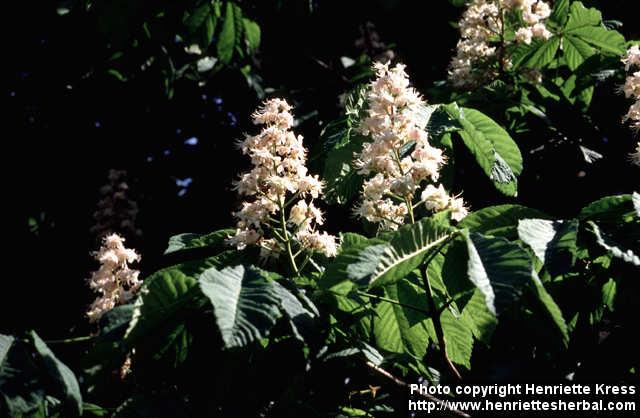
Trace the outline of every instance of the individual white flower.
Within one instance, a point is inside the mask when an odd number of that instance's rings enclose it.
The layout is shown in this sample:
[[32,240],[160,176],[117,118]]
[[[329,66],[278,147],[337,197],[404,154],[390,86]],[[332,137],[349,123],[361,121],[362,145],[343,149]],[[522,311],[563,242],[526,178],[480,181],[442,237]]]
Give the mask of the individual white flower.
[[188,54],[195,55],[200,55],[203,53],[202,52],[198,44],[192,44],[187,47],[184,48],[186,53]]
[[542,39],[546,40],[550,38],[552,34],[551,33],[546,27],[543,23],[537,23],[531,27],[531,30],[533,37]]
[[91,323],[98,321],[103,314],[118,305],[130,301],[143,283],[138,279],[139,271],[130,268],[129,264],[140,260],[140,255],[133,250],[124,247],[124,238],[116,234],[111,234],[103,238],[103,244],[95,255],[95,259],[101,263],[99,269],[92,274],[88,281],[89,287],[99,294],[88,310],[87,315]]
[[456,221],[460,221],[461,220],[468,215],[468,210],[465,206],[462,198],[457,198],[451,197],[448,208],[451,212],[451,218]]
[[321,233],[317,231],[310,232],[306,231],[298,232],[298,239],[305,247],[322,253],[328,257],[335,257],[337,254],[337,250],[336,237],[325,232]]
[[197,71],[201,73],[206,72],[210,70],[214,67],[217,62],[217,59],[213,57],[207,57],[209,56],[201,58],[197,62]]
[[634,45],[629,48],[625,55],[622,59],[622,61],[625,65],[625,70],[628,71],[634,67],[640,67],[640,49],[639,45]]
[[529,44],[531,43],[533,37],[533,33],[531,28],[527,27],[523,27],[523,28],[518,29],[515,34],[515,37],[517,41],[522,43]]
[[264,261],[268,261],[277,260],[282,252],[282,248],[278,242],[274,239],[264,239],[260,241],[260,258]]
[[429,210],[437,212],[447,209],[450,200],[449,195],[444,188],[442,184],[437,187],[430,184],[426,186],[421,195],[421,199],[424,203],[425,207]]

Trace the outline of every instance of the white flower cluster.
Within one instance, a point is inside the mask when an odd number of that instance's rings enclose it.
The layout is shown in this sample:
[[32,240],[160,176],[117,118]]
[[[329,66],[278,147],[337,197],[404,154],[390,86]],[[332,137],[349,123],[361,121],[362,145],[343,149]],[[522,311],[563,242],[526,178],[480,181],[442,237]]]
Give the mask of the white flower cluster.
[[632,128],[637,131],[640,130],[640,48],[637,44],[630,48],[622,59],[626,71],[637,70],[627,77],[623,89],[626,98],[631,98],[635,101],[630,107],[628,112],[623,119],[625,121],[629,121]]
[[[403,65],[399,64],[390,69],[388,64],[375,63],[376,78],[370,85],[367,95],[368,115],[363,120],[360,127],[362,133],[371,137],[373,142],[366,143],[355,161],[361,175],[375,174],[363,184],[363,200],[355,210],[356,215],[375,223],[380,223],[384,229],[395,229],[404,222],[406,216],[413,212],[412,202],[422,181],[438,182],[440,170],[445,161],[442,150],[431,146],[428,141],[428,133],[419,126],[418,108],[425,103],[415,89],[409,87],[409,80]],[[467,212],[461,199],[450,197],[441,185],[433,193],[434,185],[429,185],[421,194],[427,208],[436,211],[451,209],[453,219],[461,219]]]
[[461,38],[457,45],[457,53],[450,64],[449,77],[456,87],[473,87],[492,79],[496,76],[495,70],[490,66],[499,58],[503,61],[497,64],[508,70],[511,65],[509,58],[501,55],[499,48],[503,51],[505,46],[510,42],[505,38],[505,21],[508,14],[520,12],[524,26],[518,28],[515,34],[515,42],[530,44],[534,38],[549,39],[551,35],[544,22],[552,13],[548,2],[533,0],[473,0],[463,14],[459,24]]
[[100,262],[100,268],[94,272],[88,281],[90,288],[99,294],[87,313],[90,322],[96,322],[106,312],[112,309],[117,305],[130,301],[143,283],[138,279],[139,271],[129,268],[129,264],[140,260],[141,256],[132,249],[124,247],[124,239],[117,234],[112,234],[104,237],[102,247],[95,255],[95,259]]
[[[301,136],[297,136],[290,130],[293,124],[293,118],[290,112],[291,107],[284,99],[269,99],[252,117],[255,124],[265,126],[258,135],[246,137],[239,145],[244,155],[250,156],[253,166],[252,170],[243,174],[235,184],[235,188],[240,195],[251,197],[251,201],[244,201],[241,209],[233,214],[238,219],[236,234],[227,241],[239,249],[255,244],[261,246],[261,257],[266,258],[277,258],[283,249],[283,241],[288,244],[290,240],[290,231],[302,248],[321,252],[328,256],[335,256],[337,252],[335,236],[317,231],[316,226],[324,223],[322,212],[314,205],[313,200],[321,195],[323,186],[317,175],[313,176],[308,174],[306,166],[306,150],[303,145]],[[265,237],[266,230],[271,230],[278,239]],[[292,204],[289,215],[285,223],[285,210]],[[278,236],[277,227],[282,233]],[[284,221],[276,227],[279,220]]]

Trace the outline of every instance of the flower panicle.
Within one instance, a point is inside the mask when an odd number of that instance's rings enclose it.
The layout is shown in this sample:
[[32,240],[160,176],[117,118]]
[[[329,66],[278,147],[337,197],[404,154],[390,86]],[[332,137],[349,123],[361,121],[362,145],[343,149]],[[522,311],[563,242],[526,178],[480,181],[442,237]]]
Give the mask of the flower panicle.
[[[473,88],[483,83],[490,81],[496,77],[498,73],[495,64],[505,69],[511,68],[511,60],[500,53],[500,49],[512,42],[505,39],[505,14],[511,12],[521,13],[523,25],[516,30],[514,39],[516,43],[532,44],[533,39],[549,39],[552,35],[544,23],[551,13],[551,9],[548,2],[536,0],[473,0],[463,14],[459,22],[460,33],[461,37],[457,45],[456,54],[449,65],[449,78],[455,87],[464,88]],[[499,45],[495,41],[498,37],[504,45]]]
[[[373,68],[377,77],[371,82],[367,95],[368,113],[361,122],[360,131],[371,139],[356,156],[354,163],[360,174],[371,176],[363,183],[362,200],[354,209],[354,214],[371,222],[380,224],[382,228],[392,230],[403,224],[407,216],[413,217],[413,200],[424,182],[438,182],[441,168],[446,164],[446,158],[442,150],[429,144],[429,135],[421,123],[420,110],[425,104],[424,100],[411,85],[404,65],[398,64],[391,68],[388,64],[375,63]],[[466,213],[462,200],[456,205],[455,218],[461,219]],[[429,210],[444,210],[445,205],[426,205]],[[450,200],[447,195],[447,206]]]
[[[250,157],[253,168],[239,177],[234,183],[234,188],[245,200],[238,211],[233,213],[237,220],[237,233],[228,239],[228,243],[241,250],[250,245],[260,246],[261,258],[266,259],[276,259],[283,251],[283,246],[290,246],[293,240],[302,249],[321,252],[328,256],[336,255],[335,237],[317,232],[317,226],[324,223],[322,213],[314,204],[314,200],[321,196],[324,185],[317,175],[310,175],[306,166],[307,151],[303,144],[303,137],[292,132],[293,123],[292,108],[284,99],[274,98],[264,102],[262,106],[252,114],[254,124],[262,126],[262,130],[256,135],[247,135],[244,140],[239,141],[238,146],[244,154]],[[284,213],[291,206],[289,214]]]
[[88,281],[88,286],[99,295],[90,307],[87,313],[90,322],[97,322],[102,315],[118,305],[126,303],[132,299],[143,283],[138,277],[140,272],[128,266],[133,263],[140,261],[141,257],[136,251],[125,247],[124,243],[125,239],[116,233],[104,236],[101,248],[95,253],[94,257],[100,264],[99,269],[92,274]]

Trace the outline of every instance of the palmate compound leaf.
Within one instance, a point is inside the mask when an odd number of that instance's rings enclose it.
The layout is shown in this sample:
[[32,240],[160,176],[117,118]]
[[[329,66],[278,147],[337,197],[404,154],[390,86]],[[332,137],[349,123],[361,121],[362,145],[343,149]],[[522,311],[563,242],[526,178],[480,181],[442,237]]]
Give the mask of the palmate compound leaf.
[[549,272],[554,276],[556,276],[567,272],[575,261],[577,249],[577,237],[579,224],[577,220],[555,221],[539,219],[525,219],[519,221],[518,228],[518,233],[521,240],[531,247],[538,258],[542,261]]
[[373,245],[361,250],[357,256],[357,260],[348,265],[346,269],[349,278],[361,286],[375,287],[391,283],[406,277],[424,261],[430,250],[434,249],[446,242],[455,232],[454,228],[443,225],[429,218],[424,218],[413,224],[403,226],[389,236],[389,242],[385,244]]
[[280,315],[280,300],[273,284],[256,268],[240,265],[233,267],[227,267],[221,270],[214,268],[209,269],[201,274],[199,279],[200,289],[213,305],[215,320],[226,348],[241,347],[249,344],[266,336],[275,324]]

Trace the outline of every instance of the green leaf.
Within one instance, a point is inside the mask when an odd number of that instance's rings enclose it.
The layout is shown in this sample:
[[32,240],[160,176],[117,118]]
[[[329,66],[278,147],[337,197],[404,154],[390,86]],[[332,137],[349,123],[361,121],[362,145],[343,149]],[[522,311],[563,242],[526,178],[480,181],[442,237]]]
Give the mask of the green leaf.
[[[7,350],[0,364],[0,414],[6,412],[6,416],[15,417],[33,413],[44,404],[46,395],[42,379],[42,369],[34,362],[35,358],[30,346],[21,341],[5,336],[0,336],[0,340]],[[9,339],[12,339],[11,346],[7,348]]]
[[445,242],[450,237],[455,229],[447,227],[428,218],[424,218],[414,224],[401,227],[391,235],[389,243],[368,247],[360,252],[358,261],[349,265],[346,269],[350,279],[361,285],[375,287],[394,282],[405,277],[419,266],[424,260],[430,250]]
[[[386,301],[382,301],[375,306],[376,315],[373,320],[373,334],[378,347],[387,351],[399,353],[407,353],[420,359],[424,356],[430,339],[435,340],[435,335],[432,320],[422,312],[403,306]],[[414,306],[428,312],[427,295],[415,275],[410,278],[404,279],[384,287],[386,297],[410,306]]]
[[445,309],[442,313],[440,319],[444,336],[446,343],[446,348],[447,354],[451,361],[457,364],[464,366],[468,369],[472,368],[470,364],[473,346],[473,336],[471,330],[462,319],[456,319],[449,310]]
[[633,265],[640,266],[640,257],[634,253],[631,249],[624,250],[608,236],[600,230],[597,224],[592,221],[588,221],[591,231],[594,235],[598,244],[613,256]]
[[566,273],[574,263],[576,258],[577,246],[578,220],[560,221],[554,221],[539,219],[525,219],[519,221],[518,228],[518,232],[520,239],[530,246],[536,255],[544,264],[550,273],[554,276]]
[[479,289],[475,289],[472,296],[464,307],[460,316],[460,317],[467,325],[476,339],[485,343],[485,344],[489,344],[494,331],[497,325],[497,317],[491,313],[487,307],[482,293]]
[[522,157],[518,146],[503,128],[487,116],[476,110],[468,108],[461,108],[457,114],[450,109],[450,114],[458,119],[463,128],[459,133],[463,141],[487,176],[492,180],[496,188],[503,193],[510,196],[517,196],[517,177],[522,171]]
[[602,302],[612,313],[615,308],[615,300],[617,292],[617,282],[613,278],[609,278],[607,282],[602,286]]
[[522,294],[524,287],[530,283],[532,272],[532,265],[531,260],[527,253],[517,245],[510,242],[503,238],[488,237],[474,232],[464,234],[466,239],[468,252],[468,278],[483,293],[488,310],[495,315],[498,315],[518,300]]
[[[348,269],[352,264],[360,262],[360,253],[364,251],[367,247],[374,246],[385,245],[386,241],[378,238],[364,239],[356,237],[357,233],[349,235],[345,234],[346,239],[342,244],[338,255],[326,268],[318,283],[319,288],[325,290],[329,289],[336,290],[335,287],[341,283],[349,280],[349,276]],[[348,285],[345,290],[347,294],[352,289]]]
[[60,361],[34,331],[31,331],[30,336],[34,347],[36,351],[41,357],[42,363],[48,374],[55,384],[55,395],[62,399],[66,411],[71,415],[80,416],[82,413],[82,397],[79,385],[74,373],[65,364]]
[[167,248],[164,253],[165,255],[184,250],[205,247],[213,247],[217,249],[225,249],[225,240],[236,232],[234,229],[223,229],[207,234],[184,233],[170,237]]
[[117,306],[100,317],[99,324],[100,333],[99,335],[100,339],[110,341],[116,341],[121,339],[124,335],[132,318],[134,310],[134,305],[132,304],[123,305]]
[[563,38],[563,42],[562,46],[567,64],[570,70],[574,71],[590,57],[596,53],[595,49],[579,37],[571,35],[567,35]]
[[355,155],[362,150],[362,146],[366,140],[363,136],[358,135],[349,138],[349,142],[341,146],[331,149],[327,154],[323,174],[323,178],[326,182],[326,186],[323,199],[329,203],[346,204],[360,193],[362,184],[364,180],[362,176],[357,171],[353,165]]
[[234,3],[230,1],[226,3],[225,14],[221,31],[219,35],[216,47],[217,47],[217,55],[220,61],[225,64],[228,64],[233,60],[234,54],[241,50],[241,44],[243,27],[242,22],[242,10]]
[[209,299],[214,309],[214,316],[226,348],[239,347],[245,346],[266,336],[275,324],[280,315],[279,309],[280,301],[272,283],[257,269],[240,265],[219,270],[212,268],[205,271],[199,278],[200,288]]
[[191,305],[192,300],[198,294],[194,291],[197,283],[195,278],[187,275],[182,271],[183,265],[179,265],[155,272],[146,279],[135,303],[131,321],[125,335],[125,343],[131,348],[143,342],[146,337],[158,334],[158,331],[171,326],[173,330],[181,319],[182,312]]
[[487,207],[471,213],[457,225],[461,228],[467,228],[471,231],[487,235],[500,236],[511,240],[518,238],[517,228],[519,220],[527,218],[548,218],[548,216],[538,210],[519,205],[499,205]]
[[553,61],[560,46],[560,37],[554,36],[547,40],[537,40],[532,42],[530,55],[528,55],[528,59],[524,60],[523,65],[524,67],[531,68],[540,69],[545,67]]
[[579,39],[597,48],[602,52],[618,55],[622,55],[625,51],[625,39],[620,33],[614,30],[607,30],[602,21],[601,12],[594,8],[585,8],[581,2],[573,2],[570,9],[569,18],[564,29],[565,34]]
[[280,306],[290,322],[294,335],[297,339],[303,342],[308,338],[314,320],[317,314],[306,308],[294,294],[275,280],[271,283],[274,287],[275,292],[280,302]]
[[578,216],[579,220],[591,220],[600,222],[617,223],[623,220],[632,218],[636,216],[632,200],[631,195],[625,194],[626,195],[612,196],[605,197],[591,203],[581,210]]
[[247,46],[247,51],[251,54],[255,53],[260,45],[261,39],[261,30],[259,25],[255,22],[247,18],[243,18],[242,21],[243,22],[245,38]]
[[0,334],[0,366],[1,368],[3,363],[12,345],[14,340],[15,340],[13,336],[8,335]]
[[549,19],[560,25],[564,24],[568,18],[569,8],[569,0],[560,0],[555,2]]
[[532,281],[534,285],[533,289],[542,307],[555,325],[561,336],[565,349],[568,345],[569,338],[568,331],[568,327],[560,309],[553,299],[549,294],[535,272],[532,272]]
[[195,9],[184,21],[184,23],[189,33],[196,33],[209,17],[212,11],[210,3],[207,1],[202,4]]

